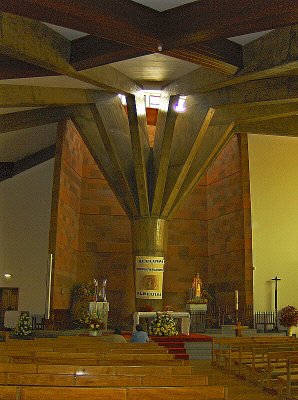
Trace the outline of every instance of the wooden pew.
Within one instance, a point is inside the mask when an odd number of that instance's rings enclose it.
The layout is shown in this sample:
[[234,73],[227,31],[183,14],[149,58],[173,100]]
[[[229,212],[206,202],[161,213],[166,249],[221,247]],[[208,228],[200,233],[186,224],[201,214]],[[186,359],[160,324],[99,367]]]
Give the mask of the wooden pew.
[[36,374],[34,373],[46,374],[75,375],[75,376],[88,375],[143,375],[157,376],[162,375],[192,375],[192,367],[188,365],[164,366],[166,365],[156,366],[149,365],[139,366],[100,366],[66,365],[35,364],[2,363],[0,366],[0,373],[21,373]]
[[283,395],[285,391],[285,397],[289,399],[290,398],[294,395],[298,396],[298,358],[297,354],[296,356],[291,355],[287,358],[286,367],[286,375],[282,375],[277,377],[278,381],[278,397],[280,400],[283,396]]
[[[256,380],[257,373],[264,365],[267,366],[268,357],[272,352],[276,352],[277,348],[279,352],[288,351],[293,351],[298,349],[298,344],[294,345],[295,344],[289,342],[287,343],[279,343],[279,346],[274,343],[267,343],[257,344],[252,347],[248,346],[240,346],[239,352],[235,353],[233,356],[229,370],[231,371],[231,367],[232,363],[236,368],[236,374],[240,376],[244,376],[245,370],[250,372],[250,377],[252,380]],[[242,368],[246,366],[246,369]]]
[[[213,340],[212,354],[213,362],[212,360],[213,365],[219,366],[223,366],[230,371],[232,367],[232,360],[239,358],[239,352],[241,355],[245,355],[245,349],[250,353],[250,348],[263,345],[281,346],[284,344],[294,344],[298,345],[298,341],[296,338],[284,337],[255,337],[251,338],[222,338]],[[218,348],[215,348],[217,344]]]
[[23,373],[19,372],[17,373],[7,372],[5,373],[0,373],[0,385],[44,386],[91,387],[147,387],[152,387],[165,386],[172,387],[195,386],[204,386],[208,384],[208,378],[200,375],[175,375],[174,380],[172,375],[160,375],[156,376],[152,375],[82,375],[69,374],[65,375],[59,374]]
[[[167,399],[178,400],[227,400],[227,388],[220,386],[203,386],[199,387],[171,387],[145,388],[77,388],[55,387],[20,387],[18,400],[58,400],[63,400],[69,399],[76,400],[90,399],[121,400],[153,400],[163,400]],[[18,387],[11,387],[12,390],[18,391]],[[12,400],[11,396],[4,400]]]
[[9,361],[13,363],[31,363],[54,364],[71,364],[94,365],[144,365],[148,364],[155,365],[184,365],[184,360],[175,359],[173,354],[164,353],[158,354],[144,354],[140,353],[136,354],[132,353],[123,354],[119,353],[78,353],[80,352],[72,353],[68,352],[64,353],[60,352],[37,352],[32,355],[17,355],[9,356]]
[[291,368],[289,365],[289,359],[298,359],[298,351],[280,351],[278,352],[271,352],[268,356],[268,361],[267,365],[260,369],[260,374],[261,378],[260,383],[263,388],[268,388],[270,389],[279,384],[280,386],[280,382],[278,380],[279,377],[283,377],[287,378],[288,373],[291,379],[291,375],[298,374],[298,364],[294,368],[291,364]]

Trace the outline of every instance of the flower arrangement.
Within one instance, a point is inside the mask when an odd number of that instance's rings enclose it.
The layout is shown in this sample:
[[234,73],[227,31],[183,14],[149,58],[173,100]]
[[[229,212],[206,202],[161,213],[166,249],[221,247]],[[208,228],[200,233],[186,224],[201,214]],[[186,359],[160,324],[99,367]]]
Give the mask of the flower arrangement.
[[32,332],[32,328],[29,315],[28,313],[24,313],[20,315],[17,325],[14,332],[16,336],[27,336],[31,334]]
[[149,333],[150,335],[161,336],[171,336],[178,335],[178,332],[176,328],[176,324],[173,319],[168,312],[157,312],[156,315],[151,322],[149,328]]
[[289,305],[281,309],[281,311],[279,321],[282,326],[287,327],[297,326],[298,322],[298,310],[293,306]]
[[105,324],[102,316],[99,315],[95,313],[89,314],[91,313],[88,313],[83,315],[80,322],[81,322],[83,326],[92,331],[95,331],[102,330],[105,328]]

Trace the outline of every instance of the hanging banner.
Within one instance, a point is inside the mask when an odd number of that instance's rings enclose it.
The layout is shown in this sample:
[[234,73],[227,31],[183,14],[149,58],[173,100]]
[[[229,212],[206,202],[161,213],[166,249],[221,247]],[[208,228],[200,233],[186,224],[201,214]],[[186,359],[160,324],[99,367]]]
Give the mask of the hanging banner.
[[145,299],[162,299],[163,271],[164,273],[164,257],[138,256],[136,256],[135,264],[136,268],[136,298]]

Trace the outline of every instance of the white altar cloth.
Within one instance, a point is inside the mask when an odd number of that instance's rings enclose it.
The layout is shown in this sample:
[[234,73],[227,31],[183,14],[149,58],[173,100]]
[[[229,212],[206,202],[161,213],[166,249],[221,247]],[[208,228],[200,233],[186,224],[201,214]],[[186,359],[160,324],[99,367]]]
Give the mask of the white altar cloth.
[[13,329],[16,328],[18,320],[20,316],[21,311],[10,310],[12,311],[5,311],[4,318],[4,327],[7,328]]
[[[169,313],[173,319],[181,319],[181,333],[189,335],[190,325],[190,314],[187,312],[177,312],[169,311]],[[133,329],[135,332],[136,325],[139,324],[139,320],[141,317],[146,318],[154,318],[156,314],[156,312],[136,312],[133,314],[133,318],[134,324]]]

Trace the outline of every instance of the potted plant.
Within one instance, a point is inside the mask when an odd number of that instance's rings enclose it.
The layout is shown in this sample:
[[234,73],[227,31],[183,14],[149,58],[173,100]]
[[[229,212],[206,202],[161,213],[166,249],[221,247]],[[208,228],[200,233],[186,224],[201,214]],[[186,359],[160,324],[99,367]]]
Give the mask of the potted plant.
[[291,336],[292,334],[292,327],[297,326],[298,322],[298,310],[293,306],[289,305],[281,309],[281,311],[279,321],[281,325],[287,328],[287,336]]

